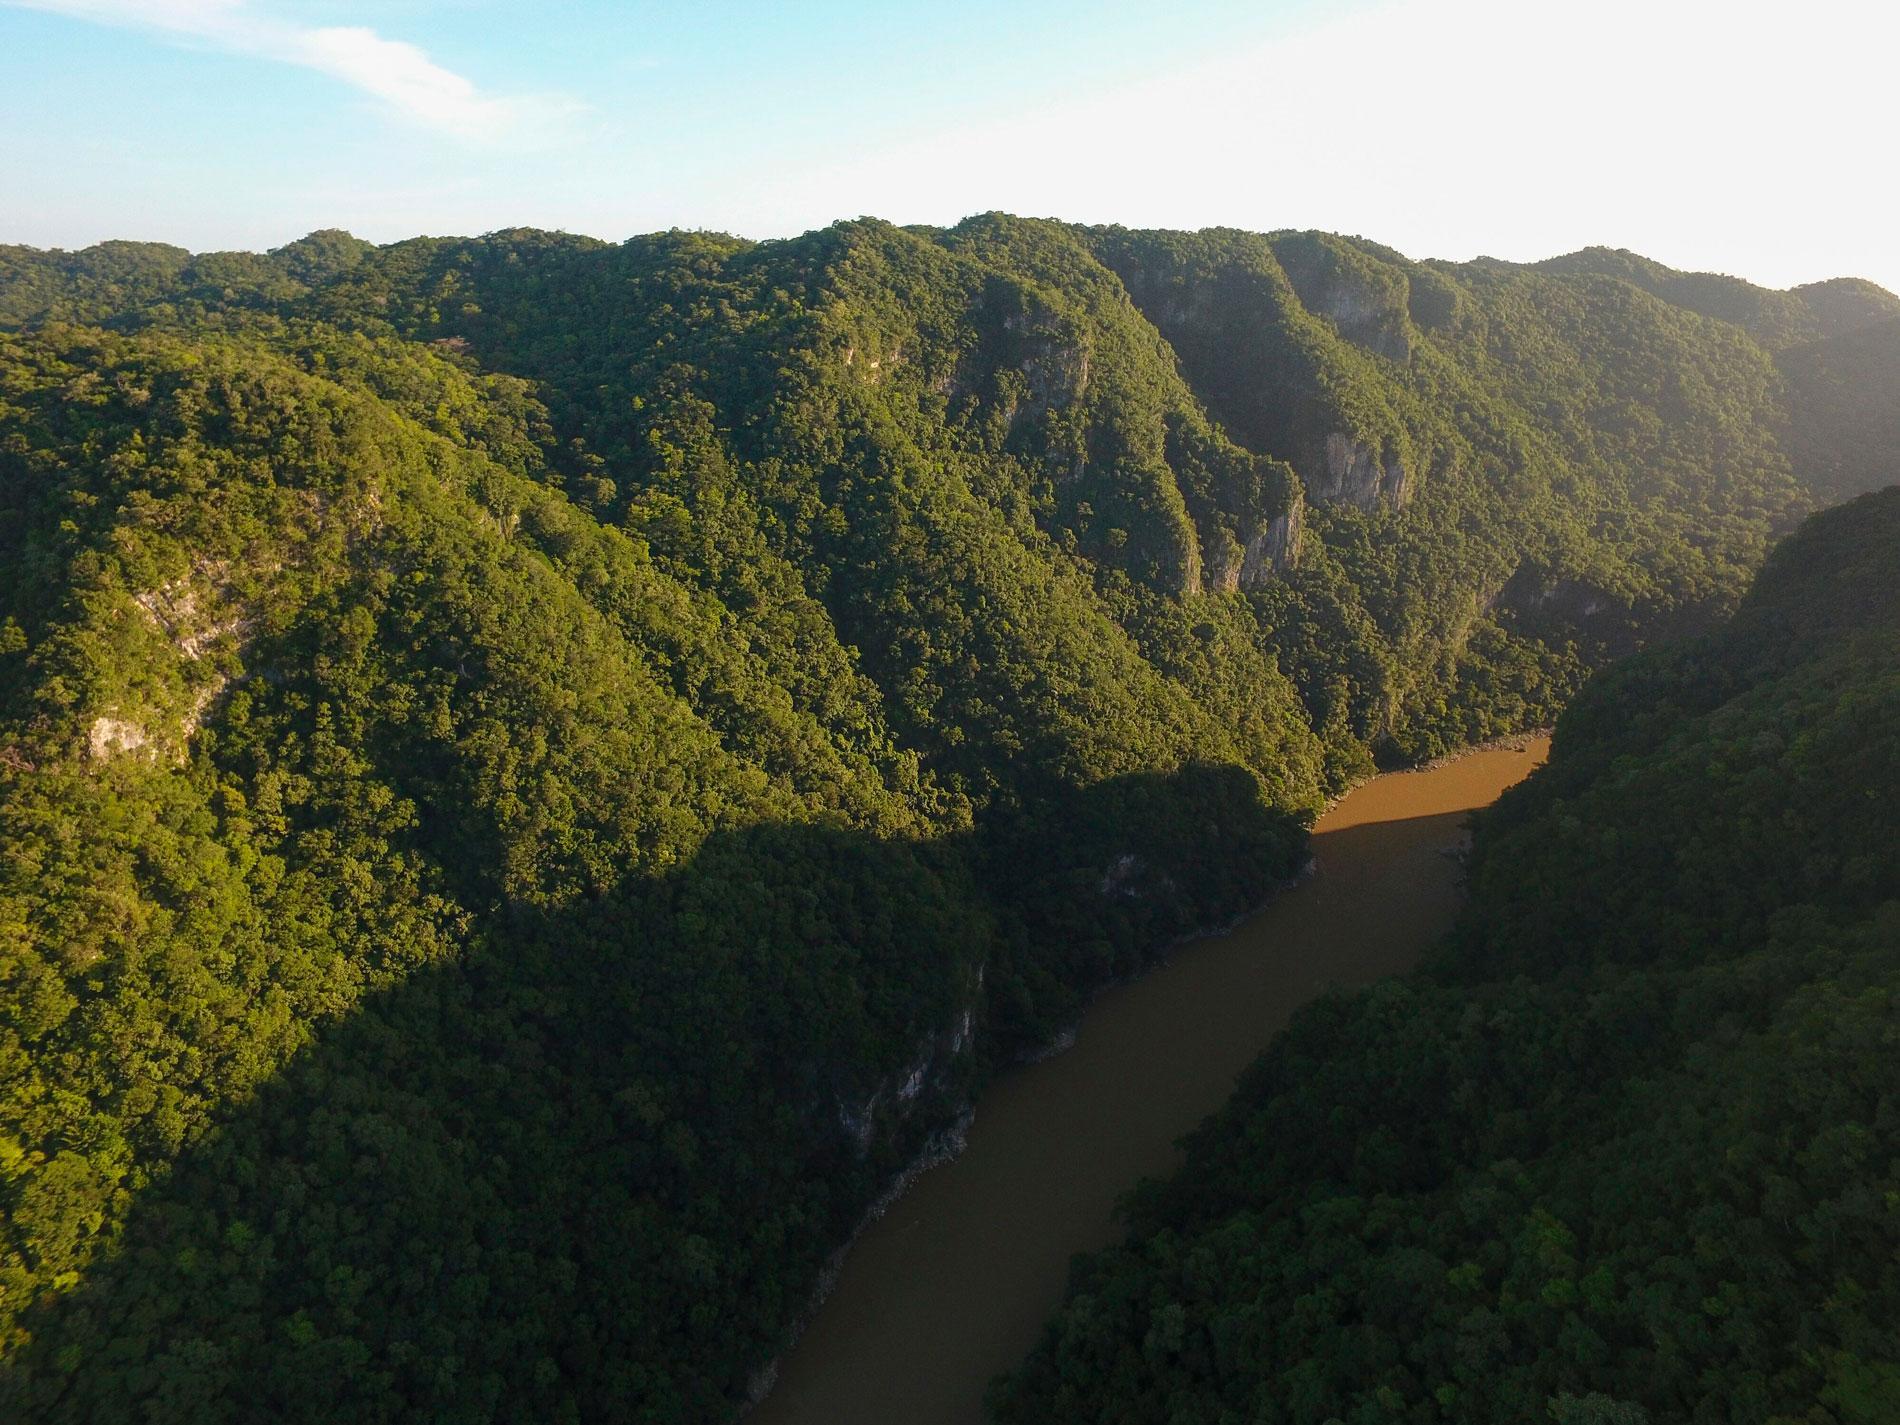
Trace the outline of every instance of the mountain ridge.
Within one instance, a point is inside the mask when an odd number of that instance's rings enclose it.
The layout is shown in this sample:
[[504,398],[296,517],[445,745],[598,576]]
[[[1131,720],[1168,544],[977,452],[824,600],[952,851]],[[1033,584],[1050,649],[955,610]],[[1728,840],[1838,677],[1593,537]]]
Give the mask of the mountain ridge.
[[[609,1412],[639,1398],[661,1418],[723,1419],[776,1348],[824,1259],[883,1181],[1011,1055],[1047,1040],[1097,986],[1256,903],[1300,865],[1313,810],[1364,772],[1551,719],[1596,667],[1727,615],[1778,533],[1879,465],[1885,370],[1829,343],[1886,340],[1884,323],[1780,351],[1617,276],[1413,263],[1375,245],[1315,234],[1144,233],[987,215],[936,231],[857,220],[773,244],[675,232],[611,244],[530,230],[373,246],[324,230],[265,257],[107,245],[85,263],[0,249],[0,883],[0,1174],[3,1389],[50,1418]],[[435,1204],[470,1203],[492,1240]]]
[[1737,614],[1707,636],[1637,656],[1599,675],[1558,723],[1550,763],[1480,816],[1461,921],[1420,972],[1306,1009],[1245,1073],[1233,1100],[1191,1136],[1181,1171],[1131,1194],[1126,1242],[1076,1264],[1066,1302],[1028,1362],[993,1393],[998,1420],[1526,1421],[1621,1425],[1668,1421],[1869,1422],[1890,1418],[1900,1395],[1891,1339],[1900,1299],[1891,1265],[1892,1084],[1886,1073],[1900,945],[1891,790],[1899,773],[1900,487],[1814,515],[1776,548]]

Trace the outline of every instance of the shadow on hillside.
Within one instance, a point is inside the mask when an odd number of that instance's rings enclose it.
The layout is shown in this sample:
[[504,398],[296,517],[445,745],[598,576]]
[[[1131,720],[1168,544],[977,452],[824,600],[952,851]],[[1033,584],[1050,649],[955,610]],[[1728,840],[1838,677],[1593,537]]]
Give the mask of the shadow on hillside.
[[[39,1304],[0,1391],[17,1419],[149,1422],[279,1420],[697,1420],[722,1418],[810,1295],[819,1267],[889,1176],[958,1113],[992,1061],[1071,1013],[1086,986],[1131,969],[1169,939],[1258,903],[1304,854],[1298,823],[1261,805],[1252,778],[1234,768],[1202,767],[1103,782],[1033,816],[1000,817],[972,836],[930,843],[881,841],[821,825],[765,825],[716,835],[678,872],[554,914],[510,916],[479,931],[466,953],[356,1007],[138,1196],[117,1252],[59,1300]],[[974,1004],[976,1050],[962,1037]]]

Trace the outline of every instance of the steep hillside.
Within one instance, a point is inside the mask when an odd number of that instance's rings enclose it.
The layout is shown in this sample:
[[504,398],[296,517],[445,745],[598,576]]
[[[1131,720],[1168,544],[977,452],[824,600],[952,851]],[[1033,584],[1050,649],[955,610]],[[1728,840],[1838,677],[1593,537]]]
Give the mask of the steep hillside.
[[1596,680],[1560,723],[1551,764],[1481,820],[1462,924],[1423,973],[1309,1010],[1255,1063],[1230,1106],[1195,1135],[1180,1175],[1135,1196],[1128,1244],[1079,1266],[1069,1301],[1030,1362],[993,1397],[1002,1421],[1284,1421],[1878,1422],[1900,1410],[1900,1273],[1896,1273],[1895,997],[1900,980],[1900,488],[1815,517],[1777,550],[1735,618],[1713,636],[1633,660]]
[[1880,484],[1887,473],[1900,467],[1900,371],[1900,317],[1789,348],[1777,358],[1794,399],[1788,445],[1815,494],[1823,500],[1845,498]]
[[1625,250],[1590,248],[1535,264],[1537,271],[1566,274],[1592,274],[1625,280],[1678,306],[1740,326],[1771,351],[1849,333],[1900,316],[1900,298],[1865,280],[1840,277],[1780,291],[1761,288],[1737,278],[1718,274],[1680,272]]
[[[879,1182],[957,1111],[986,1054],[1044,1035],[1088,988],[1185,930],[1240,911],[1293,869],[1317,768],[1290,689],[1230,731],[1143,657],[1086,580],[949,479],[911,492],[894,471],[880,523],[822,533],[893,551],[886,565],[855,564],[867,631],[919,639],[885,693],[804,579],[762,544],[762,518],[685,429],[607,524],[567,499],[544,464],[546,417],[518,380],[474,375],[432,349],[301,326],[260,335],[51,329],[3,346],[7,546],[4,789],[6,1298],[15,1387],[84,1419],[209,1398],[274,1412],[462,1408],[474,1400],[671,1399],[687,1419],[723,1414]],[[414,1338],[515,1343],[492,1378],[399,1364]],[[962,588],[994,580],[996,604],[944,607],[951,568]],[[467,1232],[512,1266],[479,1288]],[[601,1196],[581,1217],[549,1196],[591,1180]],[[345,1306],[329,1294],[343,1266],[364,1284]],[[583,1383],[550,1362],[614,1360]],[[220,1343],[186,1362],[179,1340]]]
[[[1591,665],[1731,608],[1770,538],[1816,499],[1850,495],[1862,474],[1810,431],[1833,429],[1825,391],[1776,373],[1771,350],[1876,323],[1900,298],[1847,280],[1781,294],[1597,249],[1534,267],[1414,263],[1374,244],[1317,234],[1155,233],[1078,229],[989,215],[937,233],[858,222],[774,245],[670,233],[619,245],[526,230],[374,248],[323,232],[263,258],[114,243],[74,255],[7,250],[0,314],[30,325],[52,318],[139,326],[315,317],[341,327],[439,343],[536,384],[558,445],[549,462],[589,508],[650,476],[653,441],[695,422],[784,533],[774,551],[798,566],[864,555],[807,538],[779,467],[851,464],[854,454],[810,445],[795,387],[844,388],[938,466],[954,464],[977,499],[1077,558],[1147,655],[1184,672],[1194,655],[1165,624],[1183,596],[1242,594],[1240,617],[1197,618],[1241,685],[1270,657],[1295,679],[1338,777],[1366,752],[1415,757],[1552,714]],[[1856,399],[1877,408],[1885,373],[1856,388]]]
[[1734,603],[1770,537],[1809,502],[1781,440],[1786,398],[1769,354],[1734,325],[1698,317],[1621,278],[1554,274],[1496,263],[1416,264],[1374,244],[1317,234],[1141,233],[1103,229],[1090,242],[1179,354],[1183,371],[1214,417],[1243,444],[1290,459],[1308,496],[1306,558],[1274,591],[1284,656],[1323,719],[1341,711],[1356,734],[1419,755],[1555,709],[1586,669],[1658,635],[1697,627]]
[[311,1418],[726,1417],[782,1343],[828,1256],[890,1175],[956,1118],[993,1065],[1048,1038],[1098,985],[1260,900],[1302,864],[1305,820],[1376,757],[1414,757],[1548,718],[1602,660],[1730,609],[1773,533],[1813,499],[1782,438],[1790,389],[1759,341],[1618,276],[1415,264],[1374,245],[1317,235],[1133,234],[987,215],[939,232],[854,221],[778,244],[674,232],[614,244],[529,230],[374,246],[328,231],[260,256],[117,242],[74,254],[0,248],[0,1351],[0,1392],[38,1419]]

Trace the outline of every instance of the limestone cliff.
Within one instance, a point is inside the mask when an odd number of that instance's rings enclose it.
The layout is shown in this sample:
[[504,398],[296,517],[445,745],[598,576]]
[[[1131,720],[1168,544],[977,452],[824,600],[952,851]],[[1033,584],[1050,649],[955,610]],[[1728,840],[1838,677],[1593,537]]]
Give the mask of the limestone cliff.
[[1339,430],[1326,434],[1321,460],[1303,469],[1309,492],[1316,501],[1349,505],[1368,510],[1382,503],[1403,507],[1411,499],[1413,482],[1411,474],[1397,458],[1383,458],[1364,443]]

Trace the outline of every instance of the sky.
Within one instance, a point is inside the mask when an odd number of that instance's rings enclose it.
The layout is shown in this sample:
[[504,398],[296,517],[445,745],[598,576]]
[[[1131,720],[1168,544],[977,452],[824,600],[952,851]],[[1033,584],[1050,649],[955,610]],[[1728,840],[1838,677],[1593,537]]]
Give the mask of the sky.
[[859,214],[936,225],[988,210],[1148,227],[1320,228],[1372,237],[1416,257],[1536,259],[1594,244],[1631,248],[1676,267],[1728,272],[1773,286],[1858,274],[1900,291],[1900,186],[1894,182],[1900,7],[1874,0],[1282,0],[710,0],[665,4],[644,0],[0,0],[0,241],[73,248],[114,236],[167,241],[197,250],[274,247],[319,227],[343,227],[373,241],[539,225],[614,239],[671,226],[780,237]]

